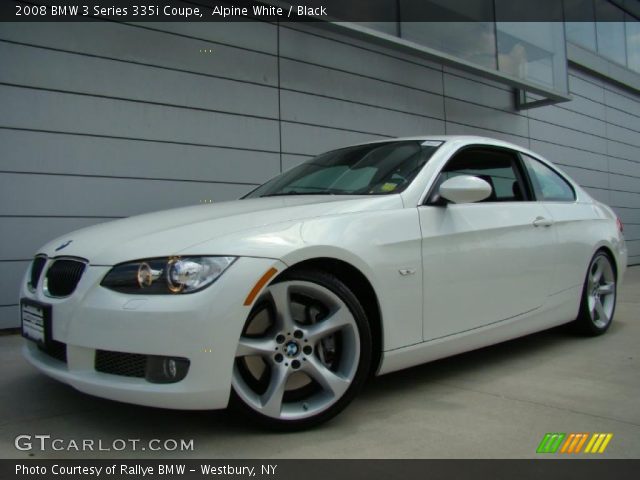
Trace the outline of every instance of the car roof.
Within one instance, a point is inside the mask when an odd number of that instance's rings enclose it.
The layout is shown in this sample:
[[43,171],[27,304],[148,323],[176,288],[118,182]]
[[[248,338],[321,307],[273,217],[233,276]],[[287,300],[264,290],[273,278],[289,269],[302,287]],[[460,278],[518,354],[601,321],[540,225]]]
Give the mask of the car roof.
[[461,147],[467,145],[484,145],[508,148],[517,151],[521,152],[537,159],[550,166],[555,170],[560,170],[563,174],[563,178],[569,176],[556,165],[554,165],[542,155],[531,150],[521,145],[489,137],[474,135],[426,135],[424,136],[400,137],[377,140],[360,143],[352,146],[389,142],[410,141],[439,141],[451,143],[456,143]]
[[362,145],[380,143],[402,141],[436,141],[451,142],[455,141],[460,143],[471,144],[475,144],[479,143],[488,145],[503,146],[519,150],[528,150],[526,147],[505,141],[489,137],[474,135],[426,135],[422,136],[415,136],[388,138],[357,143],[353,145]]

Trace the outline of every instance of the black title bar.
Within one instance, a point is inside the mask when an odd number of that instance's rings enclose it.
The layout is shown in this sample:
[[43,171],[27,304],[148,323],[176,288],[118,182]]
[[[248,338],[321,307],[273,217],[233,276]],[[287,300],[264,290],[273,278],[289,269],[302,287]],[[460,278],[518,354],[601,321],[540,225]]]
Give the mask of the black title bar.
[[419,479],[440,480],[489,479],[548,480],[577,478],[584,480],[611,478],[618,480],[635,480],[640,467],[640,460],[479,460],[195,460],[163,459],[158,461],[139,460],[0,460],[0,478],[33,479],[142,479],[150,480],[163,479],[235,479],[286,480],[298,478],[308,480],[353,480],[357,479],[378,480],[398,480]]
[[[594,20],[592,0],[316,0],[240,0],[234,1],[198,0],[1,0],[0,5],[0,21],[53,22],[108,20],[114,21],[157,22],[173,21],[188,22],[244,21],[257,20],[271,22],[322,21],[373,22],[521,22],[564,21],[581,22]],[[637,21],[640,13],[640,0],[628,0],[622,3],[612,1],[598,10],[601,21]]]

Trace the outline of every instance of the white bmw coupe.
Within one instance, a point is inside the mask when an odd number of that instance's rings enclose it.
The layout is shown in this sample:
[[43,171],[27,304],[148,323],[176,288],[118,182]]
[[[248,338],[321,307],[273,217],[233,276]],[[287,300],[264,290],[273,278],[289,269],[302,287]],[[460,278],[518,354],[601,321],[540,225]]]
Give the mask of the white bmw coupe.
[[316,157],[276,177],[237,201],[187,207],[128,218],[86,228],[49,242],[36,254],[21,289],[21,315],[25,357],[42,372],[89,394],[130,403],[178,409],[220,409],[232,401],[261,423],[284,429],[305,428],[327,420],[345,408],[370,374],[380,375],[570,322],[584,334],[601,335],[611,326],[616,304],[616,289],[626,268],[627,254],[620,221],[610,208],[595,200],[552,163],[519,146],[482,137],[440,136],[386,140],[338,149]]

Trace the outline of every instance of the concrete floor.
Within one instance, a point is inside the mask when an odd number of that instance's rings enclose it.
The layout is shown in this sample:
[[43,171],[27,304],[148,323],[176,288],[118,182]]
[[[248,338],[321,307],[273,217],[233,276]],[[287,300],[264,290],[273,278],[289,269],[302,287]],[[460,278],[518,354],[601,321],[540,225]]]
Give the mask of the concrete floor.
[[[515,458],[536,457],[535,451],[545,432],[612,432],[614,436],[603,458],[640,458],[640,318],[640,266],[628,270],[620,296],[614,324],[605,336],[597,338],[580,338],[556,329],[375,379],[346,411],[328,424],[314,430],[296,434],[275,434],[256,430],[236,414],[228,412],[179,412],[132,406],[90,397],[49,379],[29,366],[18,354],[22,339],[16,335],[0,337],[0,458],[133,458],[161,456],[172,458]],[[147,451],[99,452],[21,452],[14,449],[14,438],[21,434],[45,434],[68,439],[93,439],[108,444],[114,439],[194,439],[194,452],[162,454]],[[581,453],[580,458],[594,457]]]

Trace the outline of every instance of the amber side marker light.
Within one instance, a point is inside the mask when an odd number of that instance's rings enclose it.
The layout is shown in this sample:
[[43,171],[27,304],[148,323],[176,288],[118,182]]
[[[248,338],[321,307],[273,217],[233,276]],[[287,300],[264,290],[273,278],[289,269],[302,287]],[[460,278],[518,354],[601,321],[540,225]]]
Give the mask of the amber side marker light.
[[244,303],[245,306],[248,306],[252,304],[255,298],[262,289],[267,282],[277,273],[277,269],[272,267],[260,278],[248,295],[245,300]]

